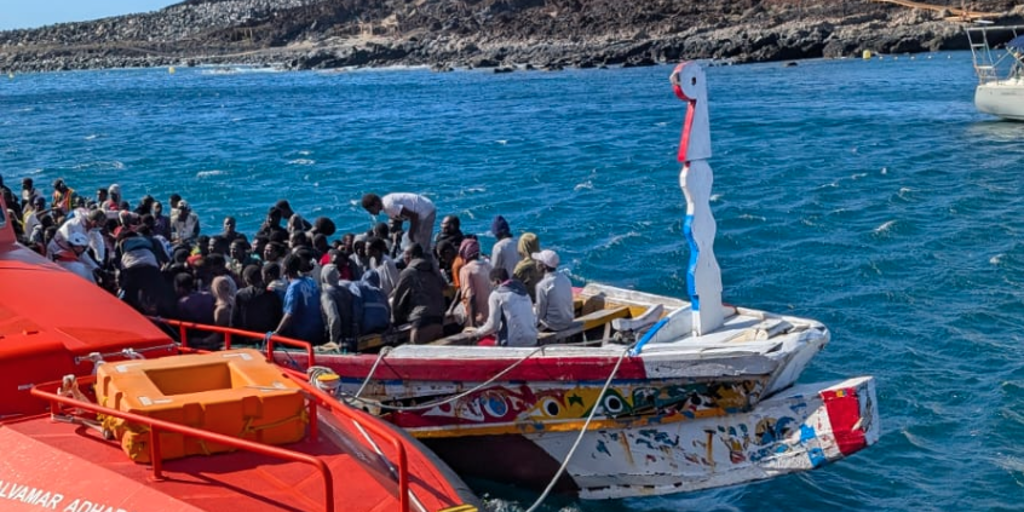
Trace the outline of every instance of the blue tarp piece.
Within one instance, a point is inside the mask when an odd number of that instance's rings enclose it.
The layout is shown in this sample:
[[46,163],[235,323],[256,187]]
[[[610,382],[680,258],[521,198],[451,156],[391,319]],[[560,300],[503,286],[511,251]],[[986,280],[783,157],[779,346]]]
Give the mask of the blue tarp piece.
[[1024,52],[1024,36],[1017,36],[1006,44],[1007,49],[1013,50],[1017,52]]

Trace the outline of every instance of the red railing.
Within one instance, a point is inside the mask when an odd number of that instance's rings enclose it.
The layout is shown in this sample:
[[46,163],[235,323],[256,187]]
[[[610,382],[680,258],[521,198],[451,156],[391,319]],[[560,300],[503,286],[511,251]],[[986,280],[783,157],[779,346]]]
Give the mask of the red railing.
[[[141,415],[110,408],[45,391],[41,387],[59,385],[58,381],[34,386],[29,393],[49,402],[51,415],[57,416],[62,414],[61,404],[103,415],[119,418],[149,427],[150,431],[150,454],[154,480],[162,480],[162,453],[159,431],[166,431],[192,437],[275,458],[309,464],[319,472],[324,482],[325,512],[335,511],[334,482],[330,469],[324,461],[316,457],[274,446],[262,444],[239,438],[186,426]],[[78,378],[78,383],[87,385],[95,382],[95,376]],[[316,403],[311,400],[311,408],[316,409]]]
[[190,328],[204,332],[224,334],[224,349],[231,349],[233,336],[257,340],[266,340],[267,360],[272,362],[275,345],[284,345],[304,349],[307,355],[310,367],[315,365],[315,353],[311,344],[307,342],[274,334],[267,338],[266,334],[262,334],[229,327],[216,326],[156,317],[150,317],[151,320],[163,323],[178,328],[181,345],[189,349],[187,333]]
[[396,451],[398,480],[399,486],[398,490],[400,502],[401,512],[408,512],[409,506],[408,490],[409,486],[408,464],[406,448],[402,441],[394,433],[374,422],[366,422],[365,418],[361,417],[364,413],[339,402],[333,397],[309,383],[303,373],[288,369],[282,368],[285,374],[311,395],[317,398],[320,404],[334,412],[346,417],[367,430],[389,441]]
[[[395,448],[397,460],[398,490],[401,512],[409,512],[409,491],[408,459],[405,445],[394,433],[374,422],[367,422],[365,418],[361,417],[363,413],[338,402],[335,398],[309,383],[305,374],[291,369],[281,367],[282,371],[294,382],[306,391],[315,401],[311,401],[310,418],[311,434],[315,439],[317,419],[316,415],[317,403],[340,415],[344,416],[365,429],[388,441]],[[259,340],[267,339],[267,361],[273,361],[274,342],[281,344],[305,349],[310,366],[315,365],[314,351],[311,344],[303,341],[272,334],[268,340],[266,335],[238,329],[169,319],[150,317],[154,320],[178,328],[182,345],[187,348],[187,336],[189,328],[204,332],[224,334],[225,340],[225,349],[230,349],[232,336],[236,336]]]

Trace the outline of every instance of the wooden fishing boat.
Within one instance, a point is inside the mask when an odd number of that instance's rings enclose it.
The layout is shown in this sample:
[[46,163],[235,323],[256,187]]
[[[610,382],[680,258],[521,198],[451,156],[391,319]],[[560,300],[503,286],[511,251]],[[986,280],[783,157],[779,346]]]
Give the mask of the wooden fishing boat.
[[64,510],[75,511],[335,511],[476,511],[475,499],[455,474],[415,440],[393,426],[335,400],[251,350],[198,354],[183,350],[162,330],[108,293],[17,244],[0,199],[0,400],[0,507],[4,511]]
[[674,92],[689,105],[678,158],[684,164],[680,180],[688,204],[684,229],[690,245],[689,301],[593,284],[576,292],[578,316],[571,329],[540,335],[537,347],[480,347],[458,334],[427,345],[387,347],[375,355],[316,354],[314,366],[309,355],[298,352],[276,352],[277,362],[308,370],[312,380],[351,404],[398,425],[427,444],[461,474],[569,492],[595,499],[674,493],[740,483],[818,467],[861,450],[878,439],[879,425],[872,377],[792,387],[813,356],[829,342],[829,330],[817,321],[722,304],[721,276],[713,251],[715,227],[709,204],[712,176],[706,160],[711,155],[704,74],[696,64],[687,64],[673,72]]

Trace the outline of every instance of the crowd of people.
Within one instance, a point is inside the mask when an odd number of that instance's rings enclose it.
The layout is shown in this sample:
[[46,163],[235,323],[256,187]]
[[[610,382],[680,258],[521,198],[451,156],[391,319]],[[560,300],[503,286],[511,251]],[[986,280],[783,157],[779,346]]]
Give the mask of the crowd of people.
[[[363,233],[347,232],[338,237],[335,223],[326,216],[307,221],[284,199],[269,207],[263,224],[251,237],[238,231],[234,217],[225,217],[220,233],[205,234],[191,205],[177,193],[170,196],[166,215],[163,203],[147,195],[133,207],[124,198],[119,184],[96,190],[94,198],[81,194],[58,178],[48,196],[37,189],[31,177],[22,180],[20,195],[4,185],[0,176],[0,191],[20,242],[77,275],[108,290],[144,314],[263,333],[272,332],[345,351],[356,351],[358,337],[409,324],[411,343],[424,344],[460,331],[485,345],[535,346],[539,331],[568,329],[573,320],[572,286],[567,276],[558,270],[560,259],[552,249],[541,250],[537,235],[527,232],[516,238],[504,217],[496,216],[489,229],[497,240],[488,257],[482,253],[479,238],[462,232],[459,216],[444,216],[435,237],[436,207],[428,198],[414,193],[365,194],[361,206],[374,217],[384,212],[388,219]],[[217,333],[189,340],[203,348],[218,349],[224,340]]]

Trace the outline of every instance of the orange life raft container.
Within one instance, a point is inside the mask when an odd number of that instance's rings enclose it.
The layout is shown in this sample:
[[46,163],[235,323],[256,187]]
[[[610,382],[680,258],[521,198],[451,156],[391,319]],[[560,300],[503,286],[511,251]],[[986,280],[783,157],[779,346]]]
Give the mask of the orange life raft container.
[[[201,429],[269,444],[285,444],[303,439],[307,421],[304,396],[299,387],[284,376],[257,351],[250,348],[212,353],[176,356],[150,360],[133,360],[102,364],[97,369],[96,395],[100,404],[112,408]],[[103,426],[119,439],[125,452],[136,462],[151,462],[149,446],[150,433],[147,427],[118,418],[104,418]],[[230,451],[229,447],[174,433],[160,432],[161,450],[164,460],[194,455]]]

